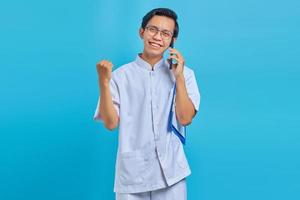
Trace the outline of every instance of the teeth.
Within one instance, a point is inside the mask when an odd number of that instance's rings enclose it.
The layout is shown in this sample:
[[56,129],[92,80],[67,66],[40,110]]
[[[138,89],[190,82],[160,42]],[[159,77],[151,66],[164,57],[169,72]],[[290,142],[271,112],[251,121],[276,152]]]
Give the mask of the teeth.
[[150,41],[150,45],[157,47],[159,47],[161,46],[155,43],[151,43]]

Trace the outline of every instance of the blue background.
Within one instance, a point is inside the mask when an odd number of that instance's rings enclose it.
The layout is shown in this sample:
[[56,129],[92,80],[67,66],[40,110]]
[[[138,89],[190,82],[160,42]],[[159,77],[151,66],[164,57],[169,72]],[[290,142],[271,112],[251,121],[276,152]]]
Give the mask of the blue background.
[[175,45],[184,55],[187,65],[195,71],[202,98],[199,113],[188,128],[186,151],[193,173],[188,179],[188,199],[214,200],[225,199],[231,200],[300,199],[300,116],[300,96],[299,92],[300,80],[300,2],[295,0],[283,1],[260,0],[161,1],[123,1],[99,0],[75,1],[67,0],[39,1],[35,0],[21,1],[13,1],[0,2],[0,87],[1,91],[0,106],[0,199],[5,200],[49,200],[84,200],[114,199],[113,186],[115,156],[117,145],[117,131],[108,132],[102,124],[94,122],[92,118],[98,98],[98,89],[95,63],[102,59],[110,59],[116,67],[133,60],[138,52],[142,51],[142,43],[138,35],[138,28],[145,13],[155,7],[169,7],[175,10],[179,16],[180,31],[178,40]]

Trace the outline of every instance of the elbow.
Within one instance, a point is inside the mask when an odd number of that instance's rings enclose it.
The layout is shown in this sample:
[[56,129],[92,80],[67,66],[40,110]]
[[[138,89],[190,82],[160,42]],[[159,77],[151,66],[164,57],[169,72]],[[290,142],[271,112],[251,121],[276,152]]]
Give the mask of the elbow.
[[117,127],[118,125],[118,123],[119,119],[114,119],[116,120],[105,120],[104,123],[106,128],[111,131]]
[[189,106],[191,107],[180,107],[180,110],[179,107],[176,109],[176,116],[178,121],[182,126],[186,126],[191,124],[194,116],[195,116],[195,110],[193,106]]
[[192,117],[184,116],[179,116],[178,119],[179,123],[183,126],[187,126],[187,125],[191,124],[192,120]]
[[116,123],[105,123],[105,127],[109,130],[111,131],[116,128],[118,124]]
[[119,116],[117,115],[113,115],[113,116],[102,114],[100,110],[100,115],[106,129],[110,130],[110,131],[114,129],[118,126],[119,120]]

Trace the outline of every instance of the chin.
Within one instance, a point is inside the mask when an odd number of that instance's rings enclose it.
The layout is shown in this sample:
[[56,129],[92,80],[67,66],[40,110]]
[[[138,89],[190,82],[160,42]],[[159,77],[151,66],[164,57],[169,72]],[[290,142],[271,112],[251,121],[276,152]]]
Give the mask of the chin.
[[161,49],[159,50],[149,49],[145,51],[148,53],[146,54],[157,57],[158,56],[162,56],[164,52],[165,51]]
[[154,57],[162,56],[163,54],[163,52],[160,52],[148,51],[148,54]]

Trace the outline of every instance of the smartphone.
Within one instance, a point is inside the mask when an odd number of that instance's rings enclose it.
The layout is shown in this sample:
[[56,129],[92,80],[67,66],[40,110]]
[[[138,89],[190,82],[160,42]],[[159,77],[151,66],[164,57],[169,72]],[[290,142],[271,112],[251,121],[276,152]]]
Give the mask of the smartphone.
[[[173,59],[170,59],[170,62],[169,69],[172,69],[173,61]],[[174,43],[172,38],[172,41],[170,45],[171,48],[174,48]],[[171,55],[172,55],[172,54],[171,53]]]

